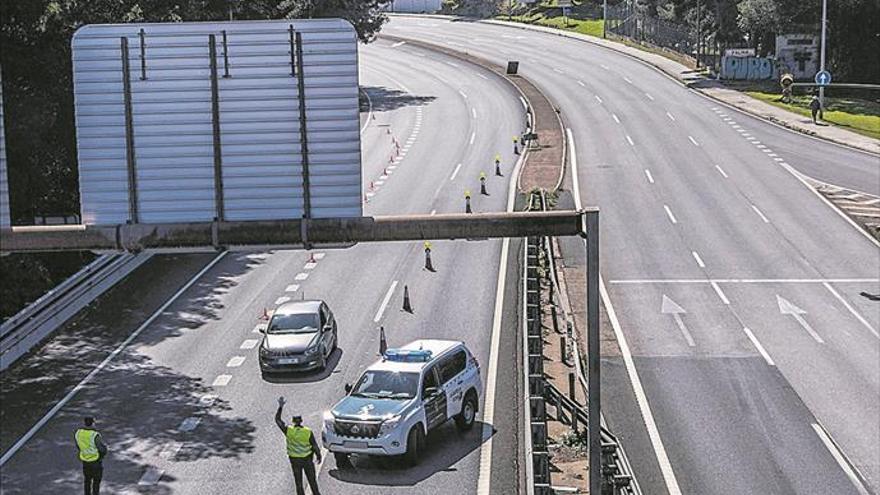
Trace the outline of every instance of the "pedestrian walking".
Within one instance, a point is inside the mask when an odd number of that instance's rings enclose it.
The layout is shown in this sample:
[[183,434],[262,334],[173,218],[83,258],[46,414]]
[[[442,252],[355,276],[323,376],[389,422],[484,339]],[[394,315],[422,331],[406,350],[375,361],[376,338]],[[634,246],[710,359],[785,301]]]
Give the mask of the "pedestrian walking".
[[305,472],[312,495],[320,495],[317,482],[314,461],[321,462],[321,452],[314,435],[310,429],[302,425],[302,418],[299,414],[292,417],[292,424],[288,425],[282,419],[281,415],[285,401],[283,397],[278,397],[278,408],[275,415],[275,422],[285,436],[287,453],[294,477],[296,491],[296,495],[305,495],[302,477]]
[[813,124],[817,124],[817,115],[820,115],[821,110],[821,103],[817,95],[813,95],[812,100],[811,98],[810,106]]
[[103,471],[102,461],[107,452],[107,448],[102,439],[101,435],[94,427],[95,421],[93,417],[84,417],[84,427],[76,430],[75,435],[75,442],[77,446],[78,456],[82,464],[84,479],[84,495],[98,495],[100,491],[100,484],[102,479]]

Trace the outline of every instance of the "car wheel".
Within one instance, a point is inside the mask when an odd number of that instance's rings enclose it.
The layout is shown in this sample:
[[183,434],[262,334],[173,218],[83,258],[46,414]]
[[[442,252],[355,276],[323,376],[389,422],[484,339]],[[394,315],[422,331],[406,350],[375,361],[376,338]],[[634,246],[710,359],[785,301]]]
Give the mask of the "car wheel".
[[349,454],[345,453],[334,452],[333,454],[335,459],[336,465],[338,469],[343,470],[348,469],[352,467],[352,465]]
[[404,455],[406,466],[413,467],[418,464],[421,453],[423,442],[423,433],[420,425],[416,424],[410,431],[407,438],[406,452]]
[[477,402],[476,395],[470,390],[466,395],[462,405],[462,408],[460,413],[454,417],[455,423],[457,427],[460,431],[467,431],[471,429],[475,422],[477,407]]

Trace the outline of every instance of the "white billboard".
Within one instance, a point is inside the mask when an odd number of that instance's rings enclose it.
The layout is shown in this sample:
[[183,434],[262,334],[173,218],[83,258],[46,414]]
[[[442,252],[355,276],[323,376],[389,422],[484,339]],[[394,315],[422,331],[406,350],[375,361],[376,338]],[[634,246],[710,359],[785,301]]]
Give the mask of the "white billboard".
[[265,220],[362,216],[362,196],[359,124],[357,38],[353,27],[342,19],[99,25],[83,26],[72,39],[74,86],[82,215],[83,224],[155,223],[224,220]]

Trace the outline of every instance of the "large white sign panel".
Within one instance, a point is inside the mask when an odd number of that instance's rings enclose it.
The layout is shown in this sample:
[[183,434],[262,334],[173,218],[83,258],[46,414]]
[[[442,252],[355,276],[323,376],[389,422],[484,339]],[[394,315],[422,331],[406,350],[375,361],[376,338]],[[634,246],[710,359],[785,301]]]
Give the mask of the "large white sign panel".
[[221,220],[263,220],[362,216],[362,195],[358,99],[357,37],[352,26],[342,19],[254,21],[148,24],[89,25],[79,29],[72,39],[77,138],[83,224],[98,224],[186,222]]
[[2,77],[0,77],[0,227],[5,228],[10,227],[9,193],[8,186],[5,139],[5,126],[3,106],[2,85]]

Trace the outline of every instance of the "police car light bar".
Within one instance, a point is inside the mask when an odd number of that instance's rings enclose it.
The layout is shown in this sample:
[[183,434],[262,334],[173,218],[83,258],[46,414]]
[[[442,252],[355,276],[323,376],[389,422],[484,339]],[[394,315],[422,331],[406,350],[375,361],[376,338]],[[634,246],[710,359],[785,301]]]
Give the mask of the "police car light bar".
[[423,350],[387,349],[384,355],[386,360],[394,362],[429,362],[433,353],[429,350]]

